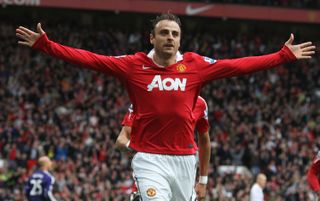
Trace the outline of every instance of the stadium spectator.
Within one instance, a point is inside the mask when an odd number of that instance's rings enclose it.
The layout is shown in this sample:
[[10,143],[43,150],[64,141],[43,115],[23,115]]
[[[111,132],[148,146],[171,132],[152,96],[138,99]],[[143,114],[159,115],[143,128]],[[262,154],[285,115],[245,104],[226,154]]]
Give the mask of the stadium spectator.
[[250,201],[264,201],[264,195],[263,190],[265,187],[267,182],[267,178],[265,174],[259,173],[257,176],[256,181],[251,188],[250,193]]
[[30,177],[25,187],[25,194],[28,200],[29,201],[56,201],[52,193],[53,187],[55,181],[54,177],[48,171],[52,169],[52,162],[47,156],[43,156],[38,159],[38,162],[39,170],[35,171]]

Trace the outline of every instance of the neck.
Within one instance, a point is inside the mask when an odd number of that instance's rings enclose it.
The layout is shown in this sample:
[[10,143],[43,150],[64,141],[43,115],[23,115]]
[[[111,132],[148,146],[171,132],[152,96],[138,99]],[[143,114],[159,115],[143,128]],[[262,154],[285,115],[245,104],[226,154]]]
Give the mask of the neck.
[[46,171],[49,170],[45,167],[44,167],[39,168],[43,171]]
[[154,55],[153,54],[153,59],[155,62],[157,64],[165,67],[176,63],[176,55],[171,55],[169,56],[157,54],[156,51]]

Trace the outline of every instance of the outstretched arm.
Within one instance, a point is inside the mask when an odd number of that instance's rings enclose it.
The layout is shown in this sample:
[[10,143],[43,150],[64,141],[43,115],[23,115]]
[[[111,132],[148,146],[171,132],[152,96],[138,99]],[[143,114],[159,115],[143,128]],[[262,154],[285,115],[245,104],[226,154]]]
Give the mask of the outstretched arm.
[[73,48],[59,44],[49,40],[45,32],[41,27],[41,23],[37,23],[37,33],[31,30],[21,26],[16,29],[16,35],[19,39],[18,44],[31,47],[35,49],[45,53],[51,56],[61,59],[70,63],[74,64],[88,68],[108,74],[111,74],[118,77],[123,77],[130,74],[129,73],[132,56],[117,57],[107,56],[96,54],[85,50]]
[[310,59],[315,53],[315,46],[312,45],[312,42],[307,42],[295,45],[293,45],[294,35],[291,33],[290,37],[281,50],[275,53],[259,56],[253,56],[234,59],[227,59],[219,60],[212,62],[206,62],[204,59],[200,60],[202,68],[200,72],[205,81],[215,80],[218,79],[230,77],[243,75],[266,69],[272,68],[280,65],[286,63],[294,61],[298,59]]

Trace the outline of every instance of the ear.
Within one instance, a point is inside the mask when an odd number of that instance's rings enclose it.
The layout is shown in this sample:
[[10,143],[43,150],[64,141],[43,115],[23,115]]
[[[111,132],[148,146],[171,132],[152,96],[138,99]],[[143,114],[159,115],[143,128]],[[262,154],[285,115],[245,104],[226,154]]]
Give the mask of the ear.
[[154,36],[151,32],[150,34],[150,43],[153,44],[154,44]]

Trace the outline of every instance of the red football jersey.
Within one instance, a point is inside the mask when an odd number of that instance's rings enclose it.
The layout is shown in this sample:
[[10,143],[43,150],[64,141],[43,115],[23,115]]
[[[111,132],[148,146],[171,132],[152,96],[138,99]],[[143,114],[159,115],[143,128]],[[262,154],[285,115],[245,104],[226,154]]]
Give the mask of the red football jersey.
[[194,124],[196,120],[193,113],[199,93],[203,85],[210,81],[230,77],[242,75],[269,68],[288,62],[296,60],[292,52],[285,46],[279,51],[275,53],[262,56],[247,57],[235,59],[216,60],[190,52],[178,55],[176,63],[165,67],[161,67],[154,63],[152,52],[147,56],[145,53],[139,52],[133,55],[117,56],[106,56],[93,53],[83,50],[64,46],[49,40],[44,33],[32,47],[54,57],[59,58],[71,63],[117,77],[124,85],[127,90],[136,115],[132,128],[130,148],[140,152],[163,154],[184,155],[195,154],[196,150],[196,146],[194,140]]
[[194,109],[193,112],[194,115],[196,120],[195,129],[199,134],[201,134],[206,132],[209,130],[208,113],[208,109],[206,101],[200,96],[199,95]]
[[[199,95],[193,112],[196,120],[195,129],[199,133],[204,133],[208,131],[209,129],[208,114],[208,110],[207,105],[204,99],[200,96]],[[132,109],[132,105],[130,105],[130,106],[127,113],[125,115],[122,122],[122,126],[129,126],[131,127],[133,125],[134,117],[135,116]]]
[[311,166],[309,168],[307,175],[307,181],[312,190],[316,192],[320,191],[319,179],[320,173],[320,151],[319,151],[312,162]]

